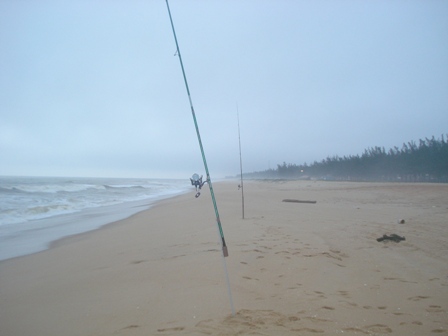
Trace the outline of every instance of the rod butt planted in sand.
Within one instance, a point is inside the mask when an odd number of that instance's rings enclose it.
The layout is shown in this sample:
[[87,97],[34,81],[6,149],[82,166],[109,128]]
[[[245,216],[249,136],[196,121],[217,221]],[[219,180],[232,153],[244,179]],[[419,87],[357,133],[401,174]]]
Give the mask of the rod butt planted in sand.
[[222,248],[223,254],[224,257],[228,257],[229,253],[228,255],[228,251],[227,246],[223,246]]

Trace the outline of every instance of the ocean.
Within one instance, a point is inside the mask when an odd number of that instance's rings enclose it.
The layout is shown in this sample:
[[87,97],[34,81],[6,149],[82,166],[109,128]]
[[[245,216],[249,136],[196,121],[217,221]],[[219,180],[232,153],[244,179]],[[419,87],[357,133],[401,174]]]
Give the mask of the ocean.
[[47,249],[50,243],[60,238],[96,229],[106,224],[123,219],[148,208],[156,201],[188,192],[192,188],[189,179],[142,179],[120,178],[83,178],[61,177],[0,177],[0,260],[16,257],[41,251]]

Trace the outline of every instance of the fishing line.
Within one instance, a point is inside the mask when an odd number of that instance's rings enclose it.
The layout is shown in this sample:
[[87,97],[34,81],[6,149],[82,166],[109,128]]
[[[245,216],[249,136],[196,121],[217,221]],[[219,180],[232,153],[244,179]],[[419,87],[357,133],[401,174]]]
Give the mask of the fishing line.
[[176,34],[172,17],[169,5],[168,0],[166,0],[167,7],[172,29],[177,51],[177,55],[179,59],[186,89],[189,100],[191,111],[193,119],[200,148],[206,174],[206,181],[209,187],[212,200],[216,217],[216,221],[221,242],[222,246],[222,250],[223,262],[226,279],[229,295],[230,303],[232,311],[232,315],[235,315],[233,304],[232,296],[230,288],[230,283],[226,265],[225,259],[228,255],[228,251],[223,232],[219,214],[211,180],[201,138],[197,121],[192,101],[188,84],[183,63]]

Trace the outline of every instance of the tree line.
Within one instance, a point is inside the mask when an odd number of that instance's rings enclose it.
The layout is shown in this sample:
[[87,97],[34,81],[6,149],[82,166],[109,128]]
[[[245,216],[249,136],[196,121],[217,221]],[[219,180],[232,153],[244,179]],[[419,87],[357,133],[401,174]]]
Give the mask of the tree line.
[[309,165],[306,163],[298,165],[284,162],[277,165],[277,169],[271,169],[263,171],[243,174],[245,178],[268,178],[291,179],[315,179],[357,181],[392,181],[415,182],[448,182],[448,142],[442,134],[441,139],[431,138],[420,139],[418,143],[411,141],[403,144],[401,148],[394,147],[386,151],[384,147],[377,146],[365,149],[361,155],[337,156],[328,157],[319,162],[315,162]]

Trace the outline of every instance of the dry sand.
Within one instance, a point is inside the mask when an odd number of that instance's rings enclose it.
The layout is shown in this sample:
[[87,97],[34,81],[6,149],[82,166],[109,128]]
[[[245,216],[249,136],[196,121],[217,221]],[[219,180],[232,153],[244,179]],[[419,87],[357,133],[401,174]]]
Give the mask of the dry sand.
[[[241,195],[237,188],[238,182],[214,184],[215,192],[230,256],[226,258],[236,314],[232,316],[224,274],[221,251],[210,195],[206,185],[200,198],[194,198],[194,192],[161,202],[151,209],[96,231],[60,240],[48,251],[0,262],[0,336],[175,335],[448,335],[448,185],[432,184],[398,184],[279,181],[278,182],[245,182],[245,220],[241,218]],[[394,233],[407,237],[403,242],[377,242],[375,238]],[[317,204],[285,203],[283,199],[316,200]]]

